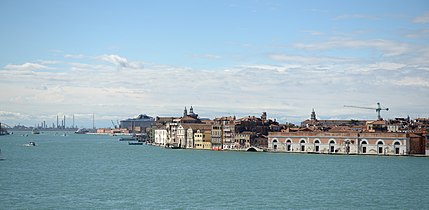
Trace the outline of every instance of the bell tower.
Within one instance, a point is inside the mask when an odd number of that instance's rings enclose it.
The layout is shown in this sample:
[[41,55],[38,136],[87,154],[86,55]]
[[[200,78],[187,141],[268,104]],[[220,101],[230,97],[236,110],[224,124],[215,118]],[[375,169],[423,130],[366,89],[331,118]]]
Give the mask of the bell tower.
[[311,120],[316,121],[317,119],[316,118],[316,114],[314,108],[313,109],[311,115]]

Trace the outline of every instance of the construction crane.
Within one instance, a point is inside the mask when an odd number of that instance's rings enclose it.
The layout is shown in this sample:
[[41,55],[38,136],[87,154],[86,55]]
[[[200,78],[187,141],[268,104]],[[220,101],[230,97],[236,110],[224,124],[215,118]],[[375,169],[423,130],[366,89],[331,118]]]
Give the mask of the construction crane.
[[382,109],[383,110],[387,111],[390,109],[388,108],[382,108],[379,102],[377,104],[377,108],[369,107],[352,106],[350,105],[344,105],[344,107],[358,108],[362,109],[366,109],[375,110],[377,112],[378,116],[378,120],[382,120],[380,113]]
[[111,120],[112,124],[115,129],[117,128],[116,125],[115,125],[113,120]]

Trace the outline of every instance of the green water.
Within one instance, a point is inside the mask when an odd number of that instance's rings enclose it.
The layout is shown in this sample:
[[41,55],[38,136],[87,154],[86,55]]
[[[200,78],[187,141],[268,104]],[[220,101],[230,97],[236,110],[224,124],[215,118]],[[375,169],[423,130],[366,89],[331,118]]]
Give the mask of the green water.
[[[187,150],[172,150],[146,145],[129,145],[125,142],[119,142],[116,137],[93,135],[81,135],[71,134],[64,136],[54,132],[25,136],[16,131],[13,135],[0,137],[1,155],[3,159],[0,163],[0,209],[239,209],[429,209],[429,158],[362,156],[342,156],[264,153],[226,152]],[[30,141],[34,141],[39,145],[35,147],[22,146]]]

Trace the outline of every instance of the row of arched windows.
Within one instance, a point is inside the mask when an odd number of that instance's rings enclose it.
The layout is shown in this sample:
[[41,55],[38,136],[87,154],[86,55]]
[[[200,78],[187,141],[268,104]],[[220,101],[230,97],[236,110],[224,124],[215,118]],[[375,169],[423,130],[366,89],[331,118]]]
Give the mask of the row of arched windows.
[[[383,154],[384,148],[383,149],[384,141],[380,140],[376,142],[377,148],[377,153],[379,154]],[[367,147],[368,143],[366,139],[363,139],[360,144],[361,146],[361,152],[363,153],[367,153]],[[334,139],[329,140],[329,152],[333,153],[333,152],[337,151],[335,149],[336,143]],[[395,154],[399,154],[400,150],[399,146],[402,144],[398,140],[393,142],[394,149]],[[299,151],[303,152],[305,151],[306,141],[302,138],[299,142]],[[320,140],[315,138],[314,143],[314,151],[319,153],[320,149]],[[292,151],[292,143],[293,143],[291,139],[287,139],[285,143],[286,147],[286,151]],[[278,149],[278,140],[274,139],[272,142],[273,149],[276,150]],[[347,139],[346,138],[345,142],[347,146],[347,154],[350,150],[349,143],[353,144],[354,142]]]

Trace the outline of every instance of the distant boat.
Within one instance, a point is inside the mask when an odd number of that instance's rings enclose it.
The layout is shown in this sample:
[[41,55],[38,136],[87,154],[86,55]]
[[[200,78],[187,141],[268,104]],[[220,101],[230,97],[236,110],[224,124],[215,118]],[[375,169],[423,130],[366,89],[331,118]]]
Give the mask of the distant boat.
[[136,137],[122,137],[117,140],[121,141],[138,141],[138,138]]
[[90,131],[84,128],[82,128],[78,129],[76,132],[75,130],[75,134],[85,134],[89,132]]
[[35,134],[40,134],[40,132],[37,128],[33,128],[32,133]]
[[33,146],[37,146],[35,142],[30,142],[26,144],[23,144],[23,146],[32,147]]
[[128,145],[143,145],[143,142],[130,142],[132,141],[128,142]]
[[0,123],[0,136],[5,135],[9,135],[8,130],[7,132],[6,127],[2,126],[2,123]]

